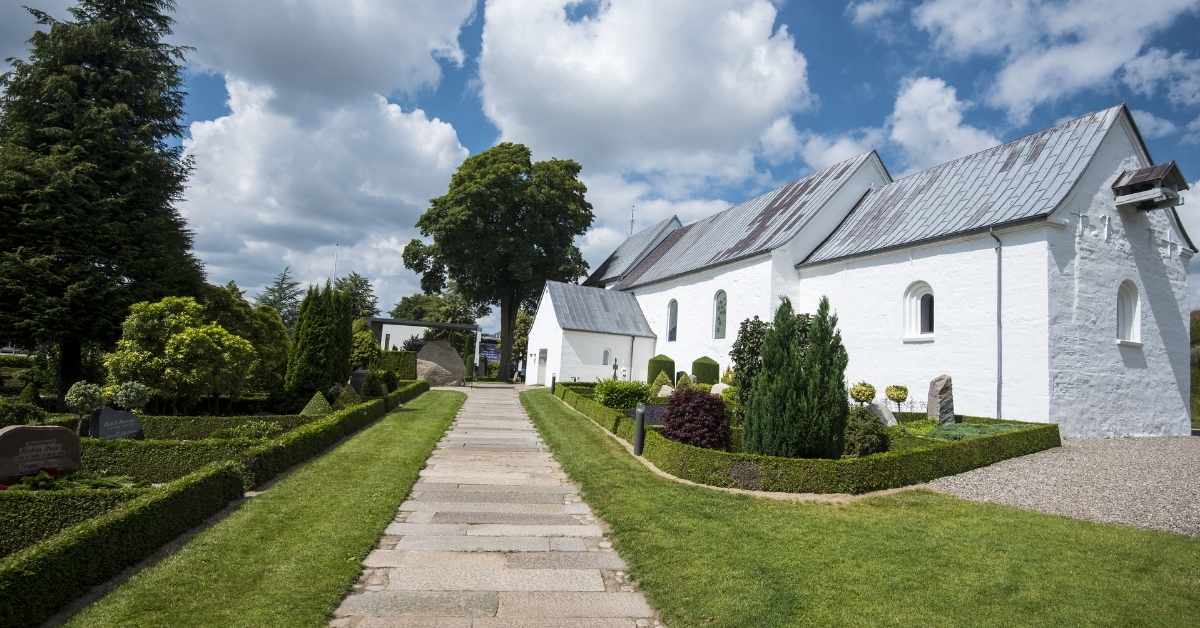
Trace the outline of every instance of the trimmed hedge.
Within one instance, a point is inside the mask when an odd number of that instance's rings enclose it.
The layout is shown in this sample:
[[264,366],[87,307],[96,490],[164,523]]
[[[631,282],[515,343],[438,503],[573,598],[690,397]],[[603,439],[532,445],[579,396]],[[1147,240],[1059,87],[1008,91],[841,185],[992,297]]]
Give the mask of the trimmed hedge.
[[127,475],[141,481],[153,483],[166,483],[191,473],[213,462],[240,459],[245,451],[259,441],[253,439],[203,440],[190,441],[117,439],[111,440],[84,438],[82,442],[82,457],[83,469],[104,475]]
[[[670,440],[656,430],[647,430],[643,455],[662,470],[681,478],[712,486],[783,492],[812,493],[861,493],[919,483],[1062,445],[1057,425],[998,421],[973,417],[968,419],[975,422],[990,421],[1028,426],[1021,429],[981,438],[947,442],[933,442],[927,447],[833,460],[772,457],[699,448]],[[628,441],[633,441],[633,421],[626,416],[580,396],[568,387],[559,387],[554,394],[566,403],[608,430]],[[741,441],[739,429],[731,440]]]
[[382,351],[377,363],[380,368],[394,372],[400,380],[417,380],[417,353],[410,351]]
[[428,382],[421,380],[413,381],[400,381],[396,389],[386,396],[386,402],[389,409],[393,409],[415,398],[428,391],[430,387]]
[[660,354],[653,357],[648,361],[647,382],[652,384],[659,372],[663,372],[674,386],[675,378],[675,364],[673,358]]
[[30,356],[24,356],[9,354],[0,354],[0,367],[5,367],[23,369],[33,368],[33,358]]
[[125,503],[111,511],[73,526],[54,536],[0,560],[0,626],[34,626],[40,624],[73,599],[93,586],[104,582],[145,558],[164,544],[206,520],[243,494],[243,469],[233,461],[211,465]]
[[91,490],[85,489],[70,490],[39,491],[0,491],[0,548],[0,558],[27,547],[64,529],[112,510],[120,504],[145,494],[150,489]]
[[714,385],[720,380],[720,372],[719,363],[715,360],[706,356],[702,356],[692,363],[692,376],[695,383]]

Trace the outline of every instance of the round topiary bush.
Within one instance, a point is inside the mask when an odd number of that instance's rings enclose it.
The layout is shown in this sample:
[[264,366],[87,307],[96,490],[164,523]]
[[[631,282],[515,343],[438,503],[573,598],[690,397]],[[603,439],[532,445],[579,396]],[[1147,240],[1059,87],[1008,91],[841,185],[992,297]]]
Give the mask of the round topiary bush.
[[718,383],[720,375],[719,365],[717,361],[706,356],[702,356],[692,363],[692,376],[695,383],[709,384],[710,385]]
[[673,440],[691,445],[713,449],[727,450],[730,442],[730,424],[724,401],[716,396],[694,388],[681,388],[672,395],[663,419],[663,434]]
[[886,429],[878,418],[866,408],[860,406],[850,408],[847,415],[843,454],[853,456],[863,456],[887,451],[890,443]]
[[647,382],[655,382],[659,373],[664,373],[669,380],[667,384],[673,384],[675,365],[673,358],[660,354],[655,356],[648,361]]
[[633,408],[640,402],[644,402],[648,400],[650,389],[648,385],[638,381],[624,381],[612,379],[599,381],[594,389],[594,399],[606,407],[623,410]]
[[898,413],[901,409],[901,404],[907,400],[908,396],[908,389],[906,386],[898,385],[888,385],[885,390],[886,397],[890,400],[896,403]]
[[849,393],[851,398],[861,405],[873,401],[876,395],[876,391],[875,387],[868,383],[864,382],[860,382],[851,387]]

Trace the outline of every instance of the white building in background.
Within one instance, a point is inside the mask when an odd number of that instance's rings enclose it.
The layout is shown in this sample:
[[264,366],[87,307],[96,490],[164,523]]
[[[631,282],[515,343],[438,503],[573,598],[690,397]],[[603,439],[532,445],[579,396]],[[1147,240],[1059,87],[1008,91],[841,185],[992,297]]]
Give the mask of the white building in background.
[[[630,237],[580,286],[549,284],[529,338],[528,383],[612,377],[610,359],[621,348],[621,378],[644,379],[648,357],[666,353],[685,371],[697,357],[709,356],[726,368],[740,321],[755,315],[769,321],[781,297],[789,297],[798,311],[813,311],[821,295],[831,299],[848,354],[847,383],[864,380],[877,386],[904,384],[922,405],[929,380],[942,373],[952,375],[957,413],[1059,423],[1065,436],[1182,435],[1190,430],[1189,328],[1186,301],[1187,263],[1196,251],[1174,209],[1187,185],[1173,162],[1155,165],[1127,108],[1119,106],[1076,118],[1005,144],[894,180],[875,152],[859,155],[688,226],[673,218]],[[557,310],[562,303],[589,302],[605,289],[634,299],[649,332],[639,336],[623,325],[606,332],[608,311],[588,308],[588,329],[570,330]]]

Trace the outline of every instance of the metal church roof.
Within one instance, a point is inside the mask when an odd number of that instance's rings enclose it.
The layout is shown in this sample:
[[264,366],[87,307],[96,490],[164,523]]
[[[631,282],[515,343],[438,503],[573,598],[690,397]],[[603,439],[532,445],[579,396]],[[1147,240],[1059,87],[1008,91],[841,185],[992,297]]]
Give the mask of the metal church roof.
[[547,293],[554,307],[559,326],[565,330],[572,330],[646,337],[655,337],[633,293],[548,281],[546,285]]
[[602,286],[606,283],[621,277],[639,261],[648,252],[657,245],[673,230],[679,228],[681,224],[677,217],[673,216],[632,235],[621,244],[587,279],[583,285],[588,286]]
[[1123,113],[1122,105],[1084,115],[1007,143],[906,176],[869,193],[820,247],[801,263],[806,264],[825,262],[1046,216],[1059,206],[1090,162],[1106,133]]
[[808,220],[873,153],[867,152],[823,169],[707,218],[674,230],[630,271],[620,285],[622,290],[767,252],[789,242],[804,226]]

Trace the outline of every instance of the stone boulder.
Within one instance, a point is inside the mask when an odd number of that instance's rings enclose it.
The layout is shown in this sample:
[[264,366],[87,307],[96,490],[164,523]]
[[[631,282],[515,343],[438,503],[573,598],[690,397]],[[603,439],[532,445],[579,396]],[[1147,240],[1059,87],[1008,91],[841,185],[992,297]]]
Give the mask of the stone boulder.
[[448,341],[444,340],[427,341],[417,355],[417,378],[426,381],[432,386],[447,386],[464,385],[466,376],[466,367],[461,357]]
[[718,383],[713,385],[710,392],[715,396],[722,397],[722,392],[730,387],[728,384],[722,383]]
[[879,419],[883,425],[887,427],[894,426],[898,424],[896,417],[890,410],[884,402],[874,401],[867,406],[869,411]]
[[944,374],[934,378],[930,383],[927,400],[927,413],[929,418],[937,421],[941,424],[951,423],[955,422],[952,386],[952,380],[950,376]]

